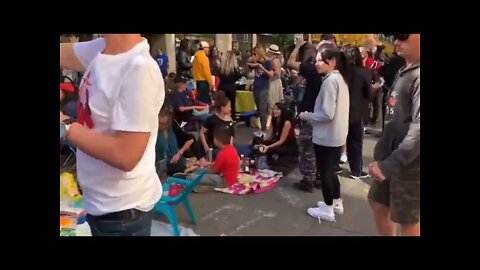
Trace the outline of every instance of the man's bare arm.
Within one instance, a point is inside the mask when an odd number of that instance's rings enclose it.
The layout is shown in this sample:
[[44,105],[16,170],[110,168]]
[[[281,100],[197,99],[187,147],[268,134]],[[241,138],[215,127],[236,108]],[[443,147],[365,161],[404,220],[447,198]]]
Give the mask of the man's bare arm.
[[302,46],[306,43],[305,41],[297,39],[297,41],[296,45],[294,49],[291,53],[287,62],[287,66],[292,69],[299,71],[301,62],[297,62],[296,59],[298,55],[299,49]]
[[80,72],[84,72],[86,70],[85,69],[79,60],[76,56],[74,50],[74,43],[60,43],[60,66],[64,68]]
[[150,134],[149,132],[134,132],[116,131],[113,135],[98,133],[84,127],[77,123],[73,123],[69,129],[66,139],[71,142],[84,152],[94,158],[101,160],[111,166],[127,172],[133,170],[141,159],[146,149]]

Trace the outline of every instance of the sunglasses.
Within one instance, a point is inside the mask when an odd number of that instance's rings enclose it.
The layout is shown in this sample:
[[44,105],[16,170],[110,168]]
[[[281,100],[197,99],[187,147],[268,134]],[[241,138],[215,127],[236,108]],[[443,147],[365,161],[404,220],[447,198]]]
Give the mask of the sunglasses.
[[408,39],[410,35],[411,34],[395,34],[393,35],[394,39],[395,40],[404,41],[408,40]]

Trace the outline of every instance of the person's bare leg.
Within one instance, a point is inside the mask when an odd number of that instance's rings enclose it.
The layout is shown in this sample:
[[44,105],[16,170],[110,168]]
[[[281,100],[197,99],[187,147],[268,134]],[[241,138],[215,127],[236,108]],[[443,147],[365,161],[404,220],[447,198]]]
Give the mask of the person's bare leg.
[[390,209],[387,207],[381,204],[371,200],[369,200],[370,205],[373,211],[376,225],[378,231],[381,236],[396,236],[396,225],[391,219],[390,213]]
[[420,236],[420,222],[412,224],[404,224],[400,225],[400,235],[403,236]]

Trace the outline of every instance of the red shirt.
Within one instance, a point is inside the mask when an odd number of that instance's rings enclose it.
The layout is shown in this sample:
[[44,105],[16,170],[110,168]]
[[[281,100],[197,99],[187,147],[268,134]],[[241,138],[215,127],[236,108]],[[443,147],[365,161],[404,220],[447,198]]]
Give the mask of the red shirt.
[[381,67],[381,65],[377,62],[379,61],[374,60],[374,58],[373,57],[369,57],[366,60],[366,64],[364,65],[368,68],[376,69],[378,71]]
[[223,175],[226,183],[229,187],[237,182],[237,178],[239,173],[240,161],[238,153],[233,145],[227,145],[219,152],[216,158],[212,167],[218,171],[218,173]]

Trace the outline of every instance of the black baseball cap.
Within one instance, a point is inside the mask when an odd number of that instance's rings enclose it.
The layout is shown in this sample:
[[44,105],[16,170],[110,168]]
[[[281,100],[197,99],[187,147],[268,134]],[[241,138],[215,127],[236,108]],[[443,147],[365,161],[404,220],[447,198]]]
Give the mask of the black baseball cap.
[[174,79],[174,83],[186,83],[188,81],[187,78],[186,78],[182,76],[178,76]]

